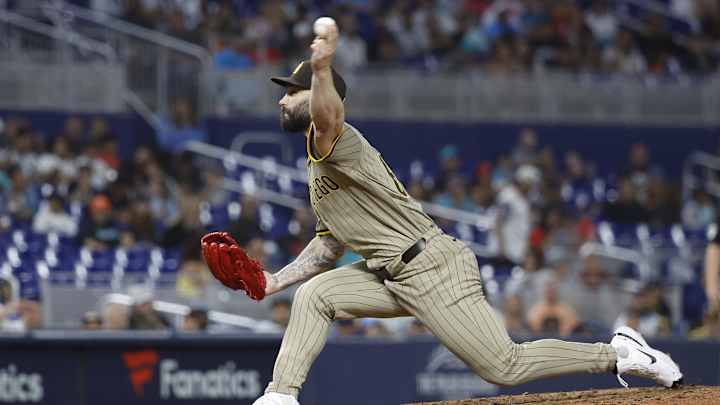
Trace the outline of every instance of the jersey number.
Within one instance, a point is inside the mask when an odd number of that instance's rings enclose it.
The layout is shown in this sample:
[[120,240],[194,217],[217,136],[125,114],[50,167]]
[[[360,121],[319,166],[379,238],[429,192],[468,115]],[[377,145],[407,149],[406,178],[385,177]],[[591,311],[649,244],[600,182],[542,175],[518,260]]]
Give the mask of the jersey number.
[[378,155],[380,159],[387,171],[389,175],[392,179],[397,189],[403,196],[407,196],[407,194],[404,188],[397,178],[394,173],[381,155],[378,154]]

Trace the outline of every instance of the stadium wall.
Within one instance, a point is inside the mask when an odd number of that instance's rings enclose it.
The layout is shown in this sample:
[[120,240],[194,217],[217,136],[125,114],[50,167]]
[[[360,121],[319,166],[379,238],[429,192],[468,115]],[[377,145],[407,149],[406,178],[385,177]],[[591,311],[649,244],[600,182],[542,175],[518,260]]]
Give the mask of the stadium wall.
[[[168,404],[250,404],[263,390],[272,373],[272,361],[281,343],[277,337],[177,336],[136,332],[125,338],[92,334],[72,336],[58,332],[45,332],[44,336],[0,338],[0,403],[26,403],[90,405],[96,404],[113,405],[137,403]],[[433,338],[404,342],[376,341],[337,341],[329,343],[314,365],[300,398],[302,405],[392,405],[423,400],[455,399],[509,393],[538,392],[617,387],[617,382],[611,374],[581,375],[550,379],[508,388],[499,387],[485,382],[477,377]],[[653,346],[676,354],[688,384],[720,384],[720,343],[669,341],[654,341]],[[631,378],[632,386],[648,385],[647,381]]]
[[[412,160],[420,160],[431,170],[437,170],[439,148],[446,144],[458,145],[461,158],[466,162],[494,161],[498,155],[509,152],[516,143],[520,129],[527,127],[535,128],[541,145],[552,145],[557,158],[562,158],[564,152],[574,149],[581,153],[585,158],[596,161],[599,175],[606,176],[614,174],[627,165],[629,148],[633,143],[642,142],[648,145],[654,163],[668,170],[667,176],[679,179],[685,157],[690,153],[697,150],[713,152],[719,147],[720,127],[678,127],[559,125],[537,124],[483,123],[469,124],[425,122],[361,121],[352,120],[350,111],[348,122],[360,130],[376,148],[382,152],[386,160],[402,175]],[[246,132],[280,132],[278,119],[239,118],[235,119],[208,119],[207,126],[211,142],[221,146],[229,146],[236,135]],[[299,136],[289,137],[298,156],[305,153],[304,137]],[[469,171],[475,167],[464,167]]]
[[[672,178],[679,178],[685,157],[694,150],[713,152],[720,148],[720,127],[670,127],[565,125],[490,123],[465,124],[429,122],[357,121],[349,119],[350,123],[360,129],[375,147],[382,152],[401,177],[406,176],[411,161],[420,160],[431,171],[437,170],[439,148],[446,144],[458,145],[460,156],[465,162],[493,161],[502,153],[507,153],[515,145],[519,131],[528,126],[538,130],[540,145],[552,145],[558,159],[564,152],[573,149],[597,163],[598,174],[604,176],[615,174],[626,165],[629,148],[633,143],[642,142],[649,146],[653,162],[668,171],[667,175]],[[11,116],[21,116],[30,120],[35,128],[50,138],[62,130],[66,118],[71,115],[87,118],[98,116],[105,118],[118,136],[122,158],[129,158],[137,145],[154,142],[153,129],[140,117],[133,114],[78,114],[54,111],[0,110],[0,118],[6,119]],[[245,133],[281,133],[277,119],[246,117],[228,119],[209,118],[203,122],[210,142],[228,148],[237,135]],[[277,145],[265,145],[251,144],[244,150],[256,155],[268,153],[279,155]],[[287,136],[288,144],[292,146],[295,156],[303,156],[305,152],[304,138],[300,136]],[[464,167],[469,172],[475,167]]]

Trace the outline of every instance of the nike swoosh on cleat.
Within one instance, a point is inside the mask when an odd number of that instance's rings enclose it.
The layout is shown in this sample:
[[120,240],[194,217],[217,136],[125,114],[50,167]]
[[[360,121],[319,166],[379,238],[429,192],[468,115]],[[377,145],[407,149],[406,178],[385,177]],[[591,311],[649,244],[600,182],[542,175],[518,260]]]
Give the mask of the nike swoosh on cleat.
[[656,362],[656,357],[643,351],[639,349],[637,350],[639,351],[647,356],[651,359],[651,364],[657,363]]
[[616,333],[616,335],[624,337],[633,341],[639,345],[640,346],[644,346],[642,343],[635,339],[633,337],[623,333]]

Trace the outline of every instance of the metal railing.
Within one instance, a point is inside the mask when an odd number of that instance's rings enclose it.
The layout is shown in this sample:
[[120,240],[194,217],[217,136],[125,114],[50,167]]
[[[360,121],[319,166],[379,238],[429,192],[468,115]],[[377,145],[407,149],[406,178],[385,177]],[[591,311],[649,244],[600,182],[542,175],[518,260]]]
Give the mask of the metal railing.
[[[634,123],[661,124],[666,126],[689,125],[720,125],[720,75],[701,78],[681,77],[674,81],[667,81],[649,74],[643,77],[611,76],[599,76],[546,71],[527,74],[501,74],[478,71],[459,74],[431,74],[408,70],[386,70],[378,72],[369,71],[346,74],[348,89],[347,107],[348,115],[356,119],[360,118],[406,120],[429,120],[471,122],[477,121],[607,123]],[[209,73],[209,92],[214,95],[209,112],[220,116],[240,113],[267,116],[277,115],[276,104],[282,92],[281,88],[267,80],[271,75],[284,72],[265,67],[244,71]]]
[[[634,77],[618,75],[603,76],[539,70],[527,74],[493,73],[477,70],[458,73],[428,73],[405,69],[344,72],[349,87],[347,109],[353,118],[471,122],[476,121],[608,123],[635,123],[667,125],[720,125],[720,74],[700,78],[682,76],[669,80],[648,73]],[[152,123],[155,115],[167,115],[176,98],[187,98],[194,104],[201,116],[243,113],[264,116],[276,115],[276,102],[283,90],[267,80],[274,73],[288,73],[268,65],[245,71],[213,72],[210,52],[205,48],[154,30],[144,28],[97,11],[86,9],[63,1],[36,2],[40,11],[52,21],[55,34],[75,43],[91,41],[113,49],[113,56],[122,63],[129,92],[126,100]]]
[[[242,166],[261,174],[278,178],[283,177],[307,186],[308,180],[306,172],[297,168],[280,164],[227,149],[200,142],[190,142],[185,149],[204,157],[220,160],[227,166]],[[485,231],[492,228],[493,219],[489,216],[447,207],[425,201],[420,201],[424,209],[429,215]],[[307,201],[290,195],[274,191],[260,185],[250,190],[241,182],[226,178],[224,184],[226,189],[243,194],[251,192],[259,199],[277,204],[286,207],[295,209],[307,206]],[[471,241],[467,241],[478,256],[490,256],[487,248]]]
[[0,82],[2,89],[0,93],[0,105],[10,108],[53,108],[70,109],[76,111],[99,111],[114,112],[123,111],[127,93],[123,74],[112,49],[103,43],[77,35],[67,35],[51,26],[20,15],[0,9]]
[[182,98],[190,101],[201,115],[206,110],[205,101],[209,98],[205,92],[204,77],[210,63],[209,53],[205,48],[173,37],[158,31],[148,29],[132,24],[97,11],[83,8],[63,1],[43,4],[42,11],[53,23],[57,30],[67,35],[77,35],[106,44],[111,47],[124,66],[127,86],[136,97],[134,101],[143,103],[139,110],[151,124],[158,124],[150,114],[168,115],[172,108],[173,101]]
[[[261,320],[235,314],[219,311],[211,310],[207,312],[209,321],[219,324],[235,327],[244,328],[257,333],[279,333],[283,330],[272,322],[268,320]],[[187,305],[155,299],[152,303],[153,309],[164,314],[176,317],[184,317],[191,311],[191,307]],[[131,296],[125,294],[113,293],[107,296],[107,303],[119,304],[125,306],[129,306],[133,305],[133,300]]]

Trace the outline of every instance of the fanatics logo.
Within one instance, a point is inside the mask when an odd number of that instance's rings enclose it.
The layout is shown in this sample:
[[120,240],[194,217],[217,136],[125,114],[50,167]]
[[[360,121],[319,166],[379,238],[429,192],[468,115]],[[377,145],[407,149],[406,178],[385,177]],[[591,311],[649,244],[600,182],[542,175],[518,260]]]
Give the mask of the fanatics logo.
[[130,379],[136,396],[141,398],[144,397],[144,386],[152,380],[154,376],[154,371],[159,359],[158,353],[154,350],[142,350],[144,351],[123,352],[123,357],[125,364],[129,371]]

